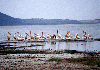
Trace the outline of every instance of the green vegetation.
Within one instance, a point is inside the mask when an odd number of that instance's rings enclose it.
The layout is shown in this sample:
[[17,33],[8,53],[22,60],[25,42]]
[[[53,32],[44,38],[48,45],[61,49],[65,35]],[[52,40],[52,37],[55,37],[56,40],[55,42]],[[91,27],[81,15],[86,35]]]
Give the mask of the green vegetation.
[[98,65],[99,68],[100,66],[100,58],[98,57],[85,57],[81,58],[70,58],[66,59],[54,58],[49,59],[49,61],[57,61],[58,63],[62,61],[63,60],[65,60],[70,63],[73,62],[73,63],[77,62],[81,62],[82,64],[94,66],[94,65]]
[[65,59],[57,58],[52,58],[47,61],[56,61],[57,63],[57,64],[63,60]]
[[59,62],[63,60],[64,59],[58,58],[52,58],[48,60],[51,61],[55,61]]
[[100,58],[98,57],[82,57],[84,58],[80,58],[70,59],[66,59],[69,63],[74,62],[81,62],[82,64],[89,65],[93,65],[91,66],[98,65],[100,68]]

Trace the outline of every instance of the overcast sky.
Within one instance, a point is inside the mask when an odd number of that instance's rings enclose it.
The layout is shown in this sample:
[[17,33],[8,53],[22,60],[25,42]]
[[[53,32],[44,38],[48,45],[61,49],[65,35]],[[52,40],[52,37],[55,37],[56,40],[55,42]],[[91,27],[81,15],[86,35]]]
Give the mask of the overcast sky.
[[0,0],[0,12],[2,12],[3,13],[11,16],[17,18],[27,19],[28,17],[28,19],[33,18],[37,18],[52,19],[64,19],[79,20],[87,20],[100,19],[100,0]]

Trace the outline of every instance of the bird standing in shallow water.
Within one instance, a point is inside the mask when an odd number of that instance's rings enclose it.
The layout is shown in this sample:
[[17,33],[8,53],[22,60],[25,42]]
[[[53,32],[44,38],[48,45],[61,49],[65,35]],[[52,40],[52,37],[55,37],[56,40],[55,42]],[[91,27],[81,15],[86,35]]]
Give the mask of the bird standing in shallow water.
[[16,36],[16,32],[14,36],[13,34],[13,38],[16,40],[17,39]]
[[22,41],[24,40],[24,38],[21,34],[20,36],[18,31],[17,34],[18,32],[18,38],[15,40]]
[[51,38],[49,34],[47,35],[47,39],[50,39]]
[[88,38],[89,40],[93,40],[93,36],[92,38],[90,34],[88,34]]
[[33,39],[35,38],[33,37],[35,36],[31,35],[31,30],[30,32],[30,38]]
[[57,35],[59,38],[60,39],[65,39],[59,34],[58,33],[58,29],[57,31]]
[[65,37],[69,38],[70,36],[69,32],[70,34],[70,31],[66,31],[68,32],[65,34]]
[[85,40],[87,39],[86,31],[85,33],[83,30],[83,36],[81,38]]
[[76,39],[80,39],[80,38],[78,34],[78,32],[75,36]]
[[41,36],[39,34],[35,33],[34,32],[35,38],[36,39],[38,39],[36,40],[40,39]]
[[25,31],[25,41],[27,38],[27,34],[29,36]]
[[10,36],[11,34],[12,33],[8,32],[9,35],[7,37],[8,40],[10,40]]
[[42,34],[40,38],[41,39],[46,39],[44,35],[43,36],[43,31]]

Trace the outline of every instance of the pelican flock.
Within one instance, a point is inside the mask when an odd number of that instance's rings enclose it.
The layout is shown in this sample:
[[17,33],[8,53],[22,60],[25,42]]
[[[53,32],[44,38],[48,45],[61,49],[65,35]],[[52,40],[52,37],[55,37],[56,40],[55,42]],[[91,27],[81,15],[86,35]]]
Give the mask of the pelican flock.
[[[47,40],[45,39],[50,40],[57,40],[55,39],[59,40],[63,40],[61,39],[65,40],[69,39],[74,40],[93,40],[93,36],[92,38],[90,34],[86,35],[86,31],[83,31],[83,36],[81,38],[78,34],[78,33],[73,37],[70,33],[70,31],[67,31],[66,35],[65,33],[65,38],[63,37],[62,36],[59,32],[57,29],[57,34],[49,35],[49,34],[48,32],[47,39],[44,35],[42,31],[42,35],[40,35],[36,33],[34,33],[34,37],[31,33],[31,30],[29,35],[26,31],[25,34],[25,36],[20,35],[19,32],[16,32],[14,36],[13,34],[13,39],[16,40],[20,41],[27,40]],[[10,40],[11,33],[9,31],[8,33],[9,35],[7,37],[8,40]],[[28,37],[30,38],[27,38]]]

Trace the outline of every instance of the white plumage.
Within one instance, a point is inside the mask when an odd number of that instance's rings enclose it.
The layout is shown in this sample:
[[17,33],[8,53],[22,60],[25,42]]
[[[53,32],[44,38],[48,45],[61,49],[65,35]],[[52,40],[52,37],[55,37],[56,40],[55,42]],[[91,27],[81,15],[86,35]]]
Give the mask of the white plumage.
[[49,34],[48,33],[47,37],[49,40],[51,38]]
[[34,36],[32,35],[29,36],[31,37],[29,38],[34,39]]
[[7,39],[10,40],[10,35],[9,36],[8,34]]
[[16,41],[16,35],[15,35],[13,37]]

